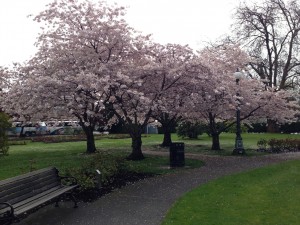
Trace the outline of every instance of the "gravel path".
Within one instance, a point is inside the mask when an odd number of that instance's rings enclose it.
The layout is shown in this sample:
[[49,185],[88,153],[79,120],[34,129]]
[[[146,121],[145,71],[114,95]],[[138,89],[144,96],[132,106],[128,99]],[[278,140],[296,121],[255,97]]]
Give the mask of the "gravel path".
[[[116,190],[94,202],[90,203],[80,203],[77,209],[72,208],[73,204],[70,202],[62,203],[60,208],[54,208],[53,205],[49,205],[30,215],[19,223],[19,225],[116,225],[159,225],[169,209],[176,200],[185,193],[198,186],[219,177],[268,165],[294,159],[300,159],[300,153],[287,153],[282,154],[253,157],[232,157],[208,156],[192,154],[186,154],[186,157],[204,160],[205,166],[198,169],[187,170],[176,173],[146,179]],[[168,153],[146,152],[144,154],[154,154],[167,155]]]

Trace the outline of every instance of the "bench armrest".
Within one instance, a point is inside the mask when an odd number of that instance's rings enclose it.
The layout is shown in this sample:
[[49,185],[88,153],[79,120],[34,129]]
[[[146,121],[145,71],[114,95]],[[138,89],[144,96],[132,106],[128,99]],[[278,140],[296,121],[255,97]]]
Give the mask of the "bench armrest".
[[60,177],[62,184],[69,186],[76,185],[78,184],[78,182],[76,178],[71,176],[60,176]]
[[[0,202],[0,221],[2,218],[13,217],[14,217],[14,209],[12,205],[6,202]],[[1,206],[5,205],[4,206],[4,207]]]

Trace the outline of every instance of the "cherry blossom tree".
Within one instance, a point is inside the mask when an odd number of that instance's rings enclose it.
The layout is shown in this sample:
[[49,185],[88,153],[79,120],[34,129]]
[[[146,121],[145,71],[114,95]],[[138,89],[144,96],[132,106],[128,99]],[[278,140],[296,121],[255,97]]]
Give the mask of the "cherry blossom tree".
[[233,86],[234,81],[230,76],[231,73],[242,66],[247,62],[247,55],[240,50],[238,46],[234,46],[227,44],[220,44],[205,48],[199,52],[199,60],[210,70],[210,74],[203,77],[196,77],[193,87],[190,105],[188,107],[193,109],[190,113],[195,113],[194,115],[188,114],[191,118],[199,119],[199,117],[208,124],[209,132],[212,137],[212,150],[220,150],[219,134],[222,132],[217,125],[219,121],[232,119],[234,115],[234,101],[233,97],[235,88]]
[[[188,107],[194,109],[189,116],[193,118],[201,118],[208,123],[209,132],[212,137],[212,150],[220,150],[219,135],[235,123],[234,116],[238,106],[241,112],[241,120],[259,118],[268,116],[275,119],[284,118],[283,116],[288,110],[286,101],[284,97],[266,89],[264,83],[256,79],[244,78],[237,86],[233,74],[237,67],[243,69],[249,60],[247,54],[240,49],[239,45],[226,42],[208,47],[199,52],[199,57],[201,61],[206,67],[210,69],[211,74],[196,81],[191,96],[191,105]],[[219,126],[220,121],[224,126]],[[271,108],[274,111],[271,113]]]
[[142,41],[136,45],[136,49],[139,49],[138,54],[136,54],[132,62],[128,62],[127,68],[122,70],[119,74],[120,79],[118,80],[119,86],[114,90],[112,103],[117,117],[126,127],[132,139],[132,152],[128,158],[135,160],[143,159],[144,158],[141,147],[142,145],[142,141],[141,136],[150,120],[154,109],[157,105],[159,98],[164,92],[167,87],[166,80],[162,80],[160,76],[164,76],[157,66],[157,61],[159,61],[156,54],[165,47],[158,44],[149,42],[147,45],[142,45],[146,42]]
[[[130,71],[128,70],[119,73],[120,80],[118,80],[119,85],[116,89],[112,88],[113,96],[109,99],[112,104],[114,112],[120,122],[125,126],[131,137],[132,141],[132,151],[128,158],[128,159],[133,160],[139,160],[144,158],[141,147],[142,145],[142,141],[141,136],[144,131],[147,124],[151,116],[151,114],[154,103],[155,96],[149,94],[144,92],[147,87],[144,82],[140,79],[139,74],[141,73],[135,73],[135,70]],[[128,76],[125,72],[130,73]]]
[[100,122],[107,125],[111,119],[111,113],[108,113],[109,101],[111,94],[110,88],[113,84],[118,70],[130,51],[133,31],[122,18],[125,12],[123,7],[109,6],[103,2],[93,3],[88,1],[66,0],[60,0],[49,4],[47,9],[39,14],[34,19],[45,27],[36,44],[40,48],[35,56],[30,60],[27,65],[20,68],[18,72],[21,76],[10,92],[11,111],[15,111],[22,115],[29,115],[33,118],[46,119],[77,118],[87,137],[87,153],[92,153],[96,151],[93,132],[95,126]]
[[[3,68],[0,67],[0,98],[1,98],[0,100],[4,99],[3,98],[3,89],[4,89],[6,85],[5,86],[6,82],[6,74]],[[2,100],[1,102],[3,102]]]
[[0,112],[2,112],[6,107],[5,103],[5,99],[7,99],[7,93],[10,87],[11,87],[11,83],[13,82],[13,75],[8,68],[2,67],[0,65]]
[[199,70],[196,72],[203,73],[205,68],[197,61],[197,57],[188,46],[174,45],[169,44],[165,46],[160,46],[155,56],[156,58],[156,69],[161,75],[157,78],[162,84],[166,86],[163,95],[160,96],[156,106],[151,116],[158,121],[161,125],[164,135],[163,141],[161,146],[168,147],[172,143],[171,136],[171,131],[174,130],[177,124],[182,119],[183,105],[190,99],[187,99],[189,92],[189,85],[193,74],[191,68],[198,66]]
[[159,119],[162,114],[176,115],[181,106],[182,96],[178,94],[186,85],[188,81],[188,62],[193,60],[194,55],[189,47],[174,44],[162,45],[150,42],[142,48],[137,48],[139,54],[135,54],[134,63],[128,65],[128,67],[121,72],[120,78],[128,77],[129,78],[118,81],[119,86],[114,93],[112,104],[118,119],[125,124],[132,138],[132,152],[129,159],[141,159],[144,157],[141,148],[142,144],[141,135],[149,122],[153,122],[151,118]]
[[[164,147],[168,147],[172,144],[171,133],[176,127],[178,123],[179,122],[183,119],[182,118],[179,113],[175,111],[167,112],[165,110],[165,106],[164,109],[159,109],[159,107],[153,115],[153,119],[154,118],[160,123],[163,134],[164,135],[162,144],[159,146]],[[172,102],[174,103],[174,107],[178,107],[180,104],[180,102],[178,106],[177,102]],[[171,105],[172,104],[168,105],[171,106]]]
[[0,66],[0,90],[2,93],[6,91],[4,90],[8,90],[9,86],[10,87],[13,77],[8,68],[5,68]]

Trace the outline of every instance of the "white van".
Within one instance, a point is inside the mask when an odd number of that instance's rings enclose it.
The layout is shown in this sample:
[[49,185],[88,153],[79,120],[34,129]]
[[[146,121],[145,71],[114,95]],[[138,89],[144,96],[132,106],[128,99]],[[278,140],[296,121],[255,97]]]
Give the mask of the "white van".
[[43,135],[48,134],[48,130],[46,125],[45,122],[38,122],[34,123],[30,122],[23,123],[21,122],[14,122],[13,121],[11,129],[10,127],[7,132],[8,136],[26,136],[26,137],[38,135]]

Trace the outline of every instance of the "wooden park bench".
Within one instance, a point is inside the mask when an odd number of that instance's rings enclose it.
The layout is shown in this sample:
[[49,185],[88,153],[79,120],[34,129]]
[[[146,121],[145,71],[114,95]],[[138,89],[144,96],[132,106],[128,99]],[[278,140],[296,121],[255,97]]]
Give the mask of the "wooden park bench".
[[74,207],[77,208],[77,202],[73,194],[73,192],[78,185],[76,179],[72,177],[62,177],[58,175],[58,170],[53,167],[49,167],[4,180],[0,181],[0,224],[10,224],[19,220],[21,216],[36,208],[45,204],[52,200],[56,201],[55,207],[57,206],[62,197],[70,197],[74,202]]

